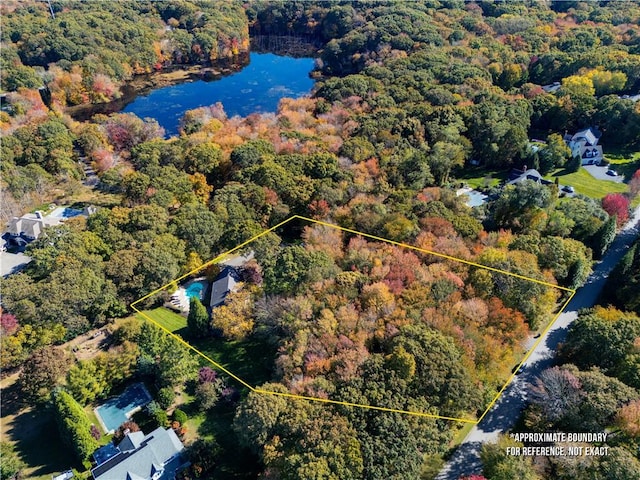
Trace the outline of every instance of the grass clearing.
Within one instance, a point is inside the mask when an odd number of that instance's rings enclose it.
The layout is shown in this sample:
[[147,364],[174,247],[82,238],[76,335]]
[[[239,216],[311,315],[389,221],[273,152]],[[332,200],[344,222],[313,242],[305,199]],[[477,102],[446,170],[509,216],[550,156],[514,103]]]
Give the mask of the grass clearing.
[[[186,328],[187,324],[187,319],[183,316],[168,309],[163,307],[160,307],[155,309],[144,311],[145,314],[170,331],[174,333],[177,333]],[[136,318],[144,320],[143,316],[136,314]]]
[[23,404],[18,386],[16,382],[18,375],[13,375],[4,379],[1,384],[2,394],[1,440],[12,443],[20,456],[27,466],[23,472],[23,477],[38,480],[50,480],[53,475],[58,474],[72,467],[81,468],[72,453],[62,445],[55,420],[52,415],[47,409],[27,407]]
[[549,175],[545,176],[546,179],[553,181],[558,178],[561,185],[569,185],[574,187],[577,192],[595,199],[599,199],[610,193],[625,193],[628,189],[627,184],[603,180],[596,179],[583,168],[581,168],[576,172],[568,172],[564,169],[560,169],[555,171]]
[[455,177],[456,180],[464,182],[474,189],[495,187],[506,180],[509,172],[505,170],[488,169],[484,167],[466,167],[462,171],[456,172]]
[[[211,337],[199,339],[188,339],[188,334],[186,328],[186,318],[163,307],[145,311],[144,314],[172,332],[188,340],[191,345],[228,370],[253,386],[259,385],[268,381],[271,377],[273,360],[276,352],[275,346],[267,343],[264,339],[254,335],[242,341],[232,341],[221,338]],[[203,365],[211,365],[205,359],[201,358]],[[144,318],[137,314],[136,318]],[[235,387],[241,387],[237,383]]]
[[620,175],[624,175],[626,183],[628,182],[636,171],[640,169],[640,152],[636,152],[631,154],[618,154],[614,153],[610,154],[605,154],[605,158],[610,162],[611,168],[618,172]]

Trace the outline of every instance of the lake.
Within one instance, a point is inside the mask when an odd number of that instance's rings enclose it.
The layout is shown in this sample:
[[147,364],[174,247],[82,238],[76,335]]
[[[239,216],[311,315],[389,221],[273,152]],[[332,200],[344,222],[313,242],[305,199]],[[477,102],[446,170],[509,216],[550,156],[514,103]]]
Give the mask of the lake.
[[167,136],[178,135],[179,121],[185,111],[221,102],[228,116],[246,116],[252,113],[276,112],[279,99],[286,97],[296,98],[310,93],[313,83],[309,75],[314,66],[314,58],[295,58],[266,53],[255,53],[251,52],[249,64],[240,70],[229,75],[213,81],[199,80],[158,88],[138,96],[120,111],[133,113],[142,118],[149,117],[156,119],[165,130]]

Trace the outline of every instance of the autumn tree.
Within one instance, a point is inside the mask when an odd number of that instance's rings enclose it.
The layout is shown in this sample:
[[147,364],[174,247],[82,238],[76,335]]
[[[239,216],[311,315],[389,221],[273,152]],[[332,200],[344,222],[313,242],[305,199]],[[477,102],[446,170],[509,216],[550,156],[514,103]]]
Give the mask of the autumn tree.
[[620,408],[616,417],[616,423],[619,428],[631,437],[636,438],[640,437],[640,400],[635,400]]
[[54,347],[44,347],[34,352],[29,359],[25,362],[19,378],[19,383],[21,390],[27,399],[37,402],[42,402],[48,399],[51,392],[68,370],[70,366],[70,360],[67,354],[61,349]]
[[625,195],[612,193],[606,195],[602,200],[602,208],[611,216],[616,216],[618,228],[619,227],[625,224],[629,217],[629,201]]
[[253,330],[254,322],[252,317],[253,311],[253,296],[250,288],[248,286],[236,292],[232,292],[228,294],[223,305],[214,308],[212,312],[212,324],[214,329],[218,329],[224,337],[235,340],[242,340]]
[[113,434],[113,438],[112,439],[115,444],[119,443],[125,436],[126,434],[140,431],[140,428],[136,422],[130,420],[124,422],[117,428]]
[[548,421],[555,422],[567,414],[571,409],[576,407],[581,401],[584,394],[581,388],[582,386],[578,378],[569,371],[556,367],[543,371],[536,379],[530,390],[530,397],[533,404],[541,408]]

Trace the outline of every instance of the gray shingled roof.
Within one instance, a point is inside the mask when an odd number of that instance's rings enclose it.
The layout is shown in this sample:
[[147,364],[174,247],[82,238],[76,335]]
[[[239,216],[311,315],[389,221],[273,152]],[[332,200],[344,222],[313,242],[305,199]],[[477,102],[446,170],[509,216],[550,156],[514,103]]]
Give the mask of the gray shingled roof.
[[165,470],[161,478],[172,478],[175,470],[182,462],[176,462],[174,457],[185,448],[172,429],[164,429],[160,427],[145,436],[140,432],[135,432],[127,435],[119,445],[120,452],[92,470],[94,480],[149,480],[157,472]]
[[597,129],[591,127],[577,132],[572,136],[572,141],[577,141],[583,139],[586,141],[587,145],[592,146],[597,145],[599,139],[601,135]]
[[220,273],[213,282],[209,306],[212,307],[216,307],[222,304],[229,292],[232,292],[239,281],[239,276],[234,268],[226,266]]

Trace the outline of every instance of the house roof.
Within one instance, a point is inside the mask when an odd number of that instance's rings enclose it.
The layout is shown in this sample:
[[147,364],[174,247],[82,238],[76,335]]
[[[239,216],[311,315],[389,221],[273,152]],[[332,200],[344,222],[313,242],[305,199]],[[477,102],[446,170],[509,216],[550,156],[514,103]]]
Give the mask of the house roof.
[[26,214],[21,217],[15,217],[9,222],[8,229],[9,233],[15,236],[22,235],[31,238],[38,238],[45,227],[57,225],[61,223],[59,219],[55,218],[44,217],[40,211],[33,214]]
[[229,292],[233,291],[240,279],[237,271],[232,267],[226,266],[220,273],[213,282],[210,300],[210,307],[215,307],[221,305],[224,301]]
[[[181,462],[170,462],[185,448],[172,429],[164,429],[160,427],[145,436],[142,432],[134,432],[126,435],[118,447],[119,452],[94,468],[92,472],[94,480],[148,480],[158,473],[164,472],[159,478],[169,478]],[[169,462],[173,464],[172,472],[168,471],[167,466]]]
[[513,169],[510,173],[507,185],[512,185],[521,182],[525,180],[531,180],[537,183],[547,185],[553,183],[553,182],[544,179],[538,171],[534,169],[523,170]]
[[576,132],[570,139],[575,142],[584,139],[587,145],[592,146],[597,145],[598,141],[601,136],[601,132],[597,128],[593,127],[589,127],[589,128]]

